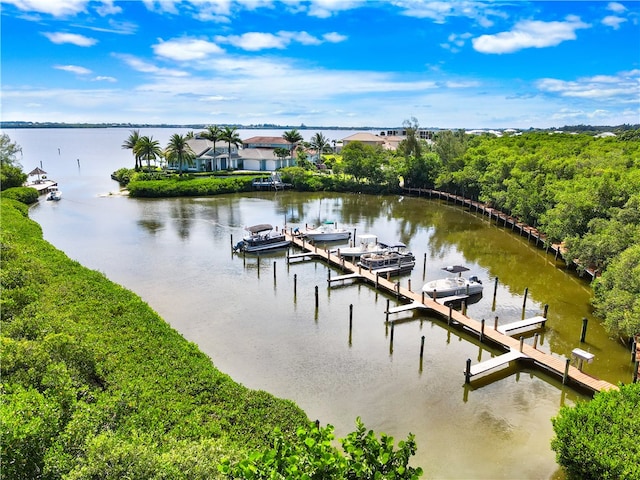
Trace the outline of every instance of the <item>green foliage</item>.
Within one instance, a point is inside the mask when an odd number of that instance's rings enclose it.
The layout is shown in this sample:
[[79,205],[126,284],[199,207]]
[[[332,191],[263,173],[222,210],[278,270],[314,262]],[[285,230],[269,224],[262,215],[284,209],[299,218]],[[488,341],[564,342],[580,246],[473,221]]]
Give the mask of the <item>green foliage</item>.
[[16,187],[8,188],[1,193],[4,198],[10,198],[25,204],[29,205],[37,202],[39,198],[39,194],[37,190],[31,187],[18,186]]
[[564,406],[552,421],[555,435],[551,445],[556,454],[558,463],[564,467],[570,479],[595,480],[640,479],[640,445],[637,434],[640,423],[640,383],[620,386],[620,390],[614,390],[598,393],[591,401],[580,402],[573,407]]
[[297,441],[292,441],[284,437],[279,429],[275,430],[272,448],[259,452],[253,452],[246,458],[235,463],[227,459],[221,463],[219,470],[229,478],[240,479],[299,479],[320,480],[417,479],[423,474],[422,469],[409,466],[409,461],[416,451],[414,437],[410,434],[407,440],[399,442],[396,452],[393,438],[382,433],[379,440],[372,430],[367,431],[361,421],[356,419],[356,430],[340,441],[345,453],[340,453],[333,445],[334,438],[332,425],[326,427],[312,426],[297,429]]
[[601,277],[596,279],[594,283],[594,301],[595,313],[605,319],[605,326],[612,335],[620,335],[628,337],[640,333],[640,243],[636,243],[624,251],[613,260]]
[[21,148],[16,143],[11,141],[9,136],[4,133],[0,135],[0,190],[5,190],[9,188],[22,186],[26,181],[28,176],[22,171],[22,167],[17,160],[17,154],[21,152]]
[[133,197],[169,197],[192,196],[202,196],[249,191],[251,190],[252,177],[244,176],[233,176],[222,178],[210,177],[204,178],[174,177],[164,180],[138,180],[132,179],[128,185],[129,194]]
[[389,162],[389,158],[383,149],[379,146],[374,146],[355,141],[347,144],[342,150],[342,160],[345,174],[352,175],[358,183],[365,179],[372,183],[382,183],[384,178],[384,170]]
[[239,458],[246,450],[265,448],[276,425],[291,438],[298,427],[308,421],[303,412],[289,401],[279,400],[264,392],[248,390],[214,368],[209,358],[181,336],[132,293],[112,283],[98,272],[85,269],[43,240],[40,227],[25,216],[26,206],[3,197],[0,204],[3,227],[0,233],[2,265],[0,272],[1,303],[1,418],[2,477],[19,479],[58,478],[218,478],[217,466],[223,457]]

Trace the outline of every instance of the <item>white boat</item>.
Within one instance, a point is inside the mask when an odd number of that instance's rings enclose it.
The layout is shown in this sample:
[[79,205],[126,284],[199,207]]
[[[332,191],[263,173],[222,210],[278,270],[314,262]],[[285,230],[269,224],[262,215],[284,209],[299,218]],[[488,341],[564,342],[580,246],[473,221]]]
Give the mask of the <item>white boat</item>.
[[449,266],[442,269],[456,275],[431,281],[424,284],[421,290],[433,298],[434,292],[436,298],[465,295],[466,296],[472,296],[482,293],[483,289],[482,283],[477,276],[465,277],[461,276],[461,273],[470,270],[463,266]]
[[234,251],[252,253],[277,249],[288,247],[292,243],[288,240],[283,232],[274,231],[272,225],[268,224],[259,224],[245,228],[250,233],[233,247]]
[[51,186],[50,188],[49,186],[49,191],[46,196],[46,200],[49,201],[59,201],[62,197],[62,193],[58,188],[57,186]]
[[415,257],[412,252],[408,251],[406,245],[400,242],[386,245],[386,247],[381,253],[366,253],[360,256],[359,266],[368,270],[380,273],[399,274],[411,271],[415,265]]
[[347,257],[360,258],[363,254],[370,253],[382,253],[385,249],[385,245],[379,243],[376,235],[372,234],[362,234],[357,236],[357,241],[355,246],[335,249],[330,252],[337,253],[342,257]]
[[316,242],[323,242],[342,241],[349,240],[351,236],[351,231],[342,227],[338,227],[335,222],[326,222],[317,227],[307,227],[303,230],[297,232],[311,241]]

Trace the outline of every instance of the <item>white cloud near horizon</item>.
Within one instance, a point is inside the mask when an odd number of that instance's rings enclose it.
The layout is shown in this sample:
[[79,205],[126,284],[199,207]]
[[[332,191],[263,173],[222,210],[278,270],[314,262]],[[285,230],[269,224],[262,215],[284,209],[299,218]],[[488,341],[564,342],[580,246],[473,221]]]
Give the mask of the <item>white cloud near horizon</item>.
[[570,16],[563,22],[553,21],[549,22],[530,20],[521,21],[515,24],[512,30],[490,35],[482,35],[471,40],[475,50],[481,53],[495,54],[512,53],[527,48],[542,48],[555,46],[565,41],[576,39],[576,30],[590,27],[590,25],[583,22],[577,17]]
[[82,35],[69,33],[59,32],[43,32],[43,35],[47,38],[53,43],[58,44],[63,44],[67,43],[83,47],[89,47],[95,45],[98,41],[98,40],[88,37]]
[[130,67],[135,70],[143,73],[147,73],[159,76],[160,77],[184,77],[190,75],[186,72],[177,70],[158,67],[153,64],[140,59],[132,55],[114,53],[113,56],[121,60]]
[[537,88],[544,92],[557,94],[563,97],[568,97],[590,99],[614,99],[621,103],[637,103],[637,98],[640,98],[640,70],[636,69],[628,72],[621,72],[617,75],[597,75],[589,77],[580,78],[572,81],[568,81],[550,78],[539,79],[536,83]]

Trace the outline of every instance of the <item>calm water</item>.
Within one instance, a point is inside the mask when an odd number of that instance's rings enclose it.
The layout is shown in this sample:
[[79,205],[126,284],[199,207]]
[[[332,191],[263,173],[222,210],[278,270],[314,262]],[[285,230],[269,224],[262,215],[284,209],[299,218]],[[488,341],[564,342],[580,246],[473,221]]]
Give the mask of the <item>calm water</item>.
[[[31,210],[31,217],[42,225],[45,238],[76,260],[137,293],[170,324],[209,355],[216,366],[242,384],[296,401],[312,418],[334,425],[339,438],[353,430],[355,418],[360,416],[368,427],[403,440],[410,431],[417,435],[418,451],[414,461],[425,469],[425,478],[522,479],[561,478],[549,442],[553,435],[550,420],[561,406],[584,398],[537,371],[506,370],[492,381],[466,388],[463,373],[466,358],[474,362],[490,358],[492,352],[438,320],[412,313],[397,314],[393,345],[384,319],[387,297],[370,286],[355,284],[327,289],[327,266],[316,261],[286,265],[283,253],[247,258],[231,254],[231,243],[241,238],[244,226],[266,222],[281,226],[332,220],[363,233],[376,233],[381,237],[405,241],[419,260],[413,272],[400,280],[417,291],[424,282],[441,276],[440,267],[463,263],[485,282],[485,295],[468,309],[469,316],[505,322],[521,319],[524,289],[529,288],[525,315],[539,314],[547,303],[550,315],[539,349],[565,357],[578,345],[597,355],[584,371],[614,383],[632,379],[628,351],[608,338],[589,309],[589,285],[554,263],[553,258],[515,235],[457,207],[416,198],[274,192],[187,199],[137,200],[110,194],[119,188],[108,176],[114,169],[132,164],[130,153],[119,148],[129,130],[92,129],[88,130],[5,130],[23,148],[25,172],[41,165],[59,183],[65,197],[59,203],[42,202]],[[164,141],[178,129],[141,131]],[[590,319],[586,345],[579,344],[583,316]],[[499,277],[496,307],[492,306],[494,278]],[[424,359],[420,362],[420,337],[425,336]],[[353,305],[353,330],[349,332],[349,305]],[[316,311],[314,292],[318,285],[319,307]],[[340,139],[354,132],[345,133],[326,137]],[[243,139],[259,133],[241,132]],[[294,274],[298,284],[294,296]]]

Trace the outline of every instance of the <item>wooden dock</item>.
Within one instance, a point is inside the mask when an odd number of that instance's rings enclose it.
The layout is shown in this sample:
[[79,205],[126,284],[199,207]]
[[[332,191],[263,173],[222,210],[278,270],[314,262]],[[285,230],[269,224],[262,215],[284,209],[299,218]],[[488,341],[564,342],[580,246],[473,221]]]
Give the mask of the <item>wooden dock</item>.
[[546,318],[542,316],[536,316],[531,318],[502,325],[497,327],[497,331],[505,335],[512,336],[520,332],[527,330],[542,328],[546,325]]
[[[603,380],[598,379],[581,371],[570,364],[571,359],[547,354],[528,344],[523,344],[518,340],[500,331],[471,318],[447,305],[437,302],[420,292],[415,292],[401,286],[399,282],[394,282],[373,272],[361,268],[337,255],[310,243],[303,238],[293,235],[285,229],[285,233],[295,246],[314,253],[313,258],[318,258],[326,262],[331,266],[342,270],[345,274],[331,278],[330,282],[339,280],[356,279],[365,281],[380,289],[384,289],[406,304],[396,308],[394,313],[419,308],[426,310],[465,331],[473,335],[477,335],[482,341],[506,352],[519,352],[518,359],[527,359],[529,364],[554,377],[561,379],[564,383],[592,393],[618,388],[617,386]],[[390,308],[388,313],[392,313]]]

